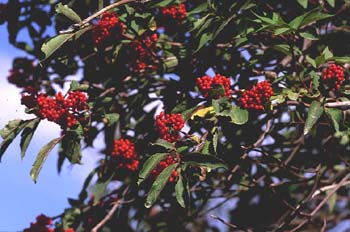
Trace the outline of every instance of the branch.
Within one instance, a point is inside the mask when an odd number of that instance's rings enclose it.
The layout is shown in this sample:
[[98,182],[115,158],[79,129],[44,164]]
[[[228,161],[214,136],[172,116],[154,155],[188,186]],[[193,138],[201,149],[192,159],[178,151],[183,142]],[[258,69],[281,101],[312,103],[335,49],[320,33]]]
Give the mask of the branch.
[[237,229],[238,227],[235,225],[230,223],[215,215],[210,215],[210,217],[221,222],[222,223],[231,228]]
[[114,204],[110,211],[108,213],[103,220],[102,220],[90,231],[92,232],[96,232],[109,220],[110,220],[113,215],[117,209],[119,205],[120,201],[121,200],[117,200]]

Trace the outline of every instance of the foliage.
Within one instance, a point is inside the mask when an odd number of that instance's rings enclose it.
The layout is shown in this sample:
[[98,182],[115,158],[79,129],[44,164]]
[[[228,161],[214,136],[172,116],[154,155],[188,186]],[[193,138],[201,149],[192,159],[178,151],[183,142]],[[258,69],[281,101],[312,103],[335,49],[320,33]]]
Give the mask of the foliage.
[[[77,199],[69,199],[71,207],[54,219],[56,231],[160,231],[210,231],[235,230],[276,231],[319,230],[336,226],[338,221],[348,217],[349,174],[350,126],[349,120],[350,92],[349,64],[350,60],[349,29],[350,4],[348,0],[309,1],[305,0],[291,1],[219,0],[215,1],[177,0],[64,1],[60,2],[47,1],[12,0],[0,5],[0,23],[6,23],[11,44],[27,53],[29,58],[16,58],[7,80],[22,90],[22,102],[27,108],[25,112],[34,116],[31,120],[12,120],[1,131],[0,159],[14,138],[21,133],[21,155],[23,159],[39,122],[46,119],[61,126],[62,134],[39,150],[29,175],[36,181],[47,156],[54,146],[59,145],[59,172],[65,160],[81,166],[82,146],[93,146],[94,140],[104,135],[105,147],[104,156],[87,178]],[[71,81],[69,91],[63,95],[55,86],[64,87],[71,74],[80,77],[79,81]],[[31,37],[25,42],[18,34],[25,30]],[[208,216],[223,209],[227,221],[216,215]]]

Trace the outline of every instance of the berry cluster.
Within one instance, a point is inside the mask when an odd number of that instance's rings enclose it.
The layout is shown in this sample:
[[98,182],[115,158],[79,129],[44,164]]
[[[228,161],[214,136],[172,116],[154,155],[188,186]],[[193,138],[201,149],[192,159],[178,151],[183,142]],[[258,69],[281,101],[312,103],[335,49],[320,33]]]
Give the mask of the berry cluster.
[[332,64],[323,70],[323,74],[322,79],[328,86],[328,88],[332,91],[337,91],[340,89],[341,85],[345,79],[344,75],[344,71],[342,67],[343,66],[335,65],[337,64]]
[[118,39],[125,29],[125,24],[120,21],[116,13],[114,12],[107,12],[103,14],[101,18],[96,25],[95,24],[92,30],[93,39],[96,45],[98,46],[102,46],[107,45],[105,44],[114,40],[114,39]]
[[[156,166],[151,172],[151,178],[155,180],[164,169],[170,165],[171,165],[177,162],[176,161],[175,158],[171,155],[169,155]],[[175,182],[178,176],[178,172],[175,170],[174,169],[168,181],[171,182]]]
[[40,118],[49,120],[54,122],[60,125],[62,129],[70,128],[76,126],[77,122],[85,123],[86,119],[84,115],[85,111],[88,109],[87,102],[87,97],[85,93],[79,91],[69,92],[66,97],[59,91],[53,98],[41,93],[38,94],[33,88],[27,88],[26,93],[22,94],[21,103],[30,109],[36,107],[36,113]]
[[166,7],[161,9],[161,13],[163,17],[165,20],[166,21],[171,20],[169,21],[174,22],[178,25],[180,25],[183,20],[185,19],[187,14],[185,4],[181,3],[180,5],[173,5],[169,7]]
[[270,83],[267,81],[263,81],[255,85],[252,89],[244,91],[239,101],[240,104],[243,108],[248,109],[258,110],[262,110],[264,109],[264,105],[270,98],[274,93]]
[[136,40],[131,43],[131,54],[134,58],[132,63],[130,63],[130,66],[133,72],[138,73],[144,71],[152,71],[157,69],[157,66],[155,64],[155,57],[154,53],[156,49],[156,44],[158,40],[158,35],[155,33],[152,34],[144,33],[139,40]]
[[127,139],[117,139],[119,140],[114,140],[113,151],[112,149],[111,156],[116,159],[118,167],[119,168],[128,170],[133,172],[137,170],[138,168],[139,162],[137,153],[136,153],[134,144],[129,140]]
[[15,58],[13,62],[13,66],[8,77],[7,78],[10,83],[15,85],[20,88],[21,88],[32,85],[34,81],[33,79],[33,75],[35,68],[35,67],[32,60],[25,58]]
[[54,229],[46,227],[52,225],[52,219],[43,214],[42,214],[38,216],[37,215],[36,221],[35,223],[31,223],[29,228],[24,229],[23,232],[54,232]]
[[164,114],[164,112],[161,112],[160,114],[156,116],[156,125],[159,132],[161,138],[169,142],[176,142],[180,137],[179,132],[184,126],[184,120],[181,115],[182,114]]
[[[231,89],[230,88],[231,83],[230,79],[226,77],[219,74],[217,74],[212,78],[208,76],[204,76],[200,78],[197,78],[196,84],[204,97],[217,99],[221,97],[226,96],[230,97],[232,93]],[[224,89],[224,94],[222,95],[215,93],[212,96],[211,90],[216,87],[221,85]]]

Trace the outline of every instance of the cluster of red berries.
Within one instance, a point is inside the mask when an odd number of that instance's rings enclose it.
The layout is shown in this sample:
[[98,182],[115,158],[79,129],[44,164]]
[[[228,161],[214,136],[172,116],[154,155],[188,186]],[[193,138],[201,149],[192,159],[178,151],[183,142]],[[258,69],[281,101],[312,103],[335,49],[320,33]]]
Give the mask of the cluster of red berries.
[[172,22],[175,22],[178,26],[186,17],[187,13],[186,9],[185,4],[181,3],[180,5],[173,5],[169,7],[162,8],[161,11],[162,16],[164,17],[167,22],[169,18]]
[[244,92],[243,93],[239,101],[240,104],[243,108],[248,109],[258,110],[262,110],[264,109],[264,105],[270,98],[274,93],[270,83],[267,81],[262,81],[254,86],[253,88]]
[[[217,74],[212,78],[209,76],[204,76],[200,78],[197,78],[196,84],[204,97],[208,98],[208,97],[216,99],[225,96],[231,97],[232,92],[230,88],[231,83],[230,79],[226,77],[219,74]],[[210,91],[214,88],[221,85],[224,89],[224,93],[223,96],[219,94],[215,94],[212,97]]]
[[20,88],[21,88],[32,85],[34,81],[33,79],[33,75],[35,68],[33,61],[29,59],[25,58],[15,58],[13,62],[13,66],[8,77],[7,78],[10,83],[15,85]]
[[138,168],[139,162],[137,152],[136,154],[134,143],[127,139],[116,139],[118,140],[114,140],[113,151],[112,149],[111,156],[116,159],[118,167],[119,168],[128,170],[133,172],[137,170]]
[[184,126],[185,123],[183,118],[182,118],[181,114],[166,114],[162,111],[160,114],[156,116],[156,123],[155,123],[159,132],[161,138],[169,142],[174,142],[178,141],[180,137],[179,132]]
[[59,91],[53,98],[41,93],[38,94],[36,91],[31,88],[27,88],[26,93],[22,94],[21,103],[30,109],[36,107],[36,114],[43,119],[48,119],[46,120],[52,121],[60,125],[62,129],[70,128],[75,126],[78,122],[82,123],[82,124],[86,122],[86,117],[83,115],[88,108],[87,103],[87,97],[85,93],[78,91],[69,92],[66,97]]
[[24,229],[23,232],[54,232],[54,229],[46,227],[52,225],[52,219],[43,214],[42,214],[38,216],[37,215],[36,221],[35,223],[31,223],[29,228]]
[[[164,169],[170,165],[176,163],[176,159],[171,155],[168,155],[165,159],[160,162],[159,163],[151,172],[151,178],[155,180]],[[173,170],[171,175],[168,180],[170,182],[175,182],[179,174],[178,173],[176,170]]]
[[116,13],[114,12],[107,12],[103,14],[101,18],[96,25],[95,24],[92,30],[93,39],[96,45],[99,46],[105,45],[106,43],[110,42],[114,39],[118,39],[124,31],[126,27],[124,23],[120,21]]
[[340,89],[341,85],[343,82],[345,80],[343,67],[335,64],[332,64],[323,70],[323,74],[322,79],[328,86],[328,88],[332,91],[337,91]]
[[133,72],[138,73],[144,71],[152,71],[157,69],[157,66],[155,64],[154,59],[155,61],[155,56],[156,44],[158,40],[158,35],[155,33],[152,34],[144,33],[139,40],[136,40],[131,43],[132,57],[133,55],[134,59],[132,63],[130,63],[130,66]]

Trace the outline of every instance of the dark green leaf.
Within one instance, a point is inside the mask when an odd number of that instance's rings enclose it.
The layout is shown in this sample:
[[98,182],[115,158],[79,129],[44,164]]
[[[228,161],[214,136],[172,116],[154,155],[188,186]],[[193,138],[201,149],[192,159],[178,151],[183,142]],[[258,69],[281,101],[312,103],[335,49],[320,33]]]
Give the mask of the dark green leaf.
[[64,211],[64,214],[62,218],[62,225],[64,230],[71,228],[76,220],[76,218],[80,216],[81,212],[82,211],[78,208],[69,208]]
[[168,153],[158,153],[154,154],[146,160],[140,172],[139,173],[138,180],[137,184],[139,185],[149,176],[151,171],[157,166],[159,162],[168,156]]
[[0,146],[0,160],[1,162],[1,158],[8,147],[19,133],[25,128],[25,126],[29,124],[34,119],[28,120],[20,120],[16,119],[9,122],[8,123],[0,132],[0,134],[3,139],[3,140]]
[[183,179],[181,171],[181,169],[178,169],[178,175],[179,173],[177,184],[176,182],[175,188],[175,192],[177,201],[180,205],[180,206],[184,208],[186,207],[185,202],[183,196],[185,187],[184,189],[184,186]]
[[145,205],[146,208],[150,208],[156,201],[160,193],[163,189],[168,181],[168,180],[172,173],[175,169],[178,164],[176,163],[171,165],[170,165],[162,171],[154,182],[149,192],[148,192],[146,200]]
[[21,137],[20,148],[21,146],[21,157],[23,158],[30,143],[34,133],[37,127],[40,122],[40,118],[36,118],[28,123],[22,132]]
[[196,52],[197,52],[204,46],[209,42],[212,40],[213,36],[214,35],[210,32],[206,32],[202,34],[200,38],[198,46],[195,51]]
[[102,197],[106,194],[107,188],[109,184],[113,178],[114,175],[113,175],[107,179],[103,180],[98,180],[95,185],[93,190],[92,193],[94,196],[94,203],[98,203]]
[[172,5],[178,2],[179,1],[173,0],[165,0],[161,1],[153,1],[156,3],[153,3],[153,2],[147,5],[148,7],[148,8],[152,9],[153,8],[165,7],[171,5]]
[[194,166],[203,166],[211,169],[222,168],[226,169],[228,168],[226,164],[220,159],[215,156],[209,155],[204,155],[200,153],[192,153],[185,155],[182,157],[182,161],[188,164],[190,164]]
[[62,14],[64,15],[71,20],[76,23],[80,23],[82,21],[78,14],[69,7],[66,5],[61,4],[63,3],[59,3],[55,6],[55,10],[58,14]]
[[97,169],[93,169],[89,174],[87,178],[85,180],[81,191],[79,195],[79,201],[83,203],[86,198],[88,194],[87,191],[88,186],[89,188],[90,183],[97,172]]
[[304,131],[304,135],[308,134],[312,128],[321,116],[323,113],[324,109],[320,102],[316,101],[313,101],[310,105],[310,106],[307,118],[305,124]]
[[175,150],[175,148],[174,144],[171,143],[165,140],[161,139],[160,139],[155,143],[150,144],[154,146],[159,146],[165,148],[167,150],[172,151],[170,150]]
[[92,28],[90,27],[86,27],[84,28],[79,30],[75,32],[60,34],[50,39],[43,44],[41,48],[42,51],[45,55],[44,61],[45,60],[55,53],[55,52],[67,42],[72,39],[77,39],[86,32]]
[[81,159],[82,155],[81,150],[80,136],[74,131],[67,131],[62,141],[59,153],[61,154],[68,159],[71,163],[76,164],[80,164]]
[[305,16],[300,26],[300,27],[308,24],[313,23],[317,21],[325,19],[333,16],[334,15],[327,14],[320,12],[320,10],[316,8],[316,9],[309,12],[305,14]]
[[30,172],[30,175],[32,179],[36,182],[38,176],[49,153],[62,139],[61,137],[52,140],[40,149],[39,153],[38,154]]

